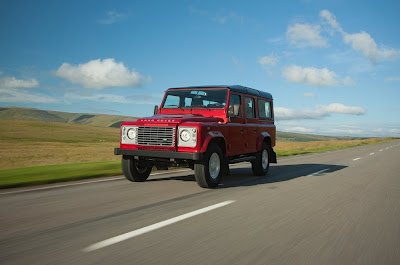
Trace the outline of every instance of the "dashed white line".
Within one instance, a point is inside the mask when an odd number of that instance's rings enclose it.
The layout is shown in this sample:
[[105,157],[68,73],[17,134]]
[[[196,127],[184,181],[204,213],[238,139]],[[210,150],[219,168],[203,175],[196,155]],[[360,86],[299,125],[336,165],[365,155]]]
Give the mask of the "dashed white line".
[[373,152],[368,155],[374,155],[376,153]]
[[362,159],[359,157],[354,159],[352,160],[355,161]]
[[182,215],[148,226],[126,233],[101,241],[90,246],[82,250],[82,251],[86,252],[90,252],[121,242],[126,240],[152,231],[169,225],[189,218],[221,207],[228,205],[234,202],[234,200],[230,200],[223,202],[210,206],[197,210]]
[[306,176],[311,176],[318,175],[329,170],[329,168],[325,169],[324,169],[314,173],[308,175]]
[[378,150],[381,152],[384,150],[382,149]]

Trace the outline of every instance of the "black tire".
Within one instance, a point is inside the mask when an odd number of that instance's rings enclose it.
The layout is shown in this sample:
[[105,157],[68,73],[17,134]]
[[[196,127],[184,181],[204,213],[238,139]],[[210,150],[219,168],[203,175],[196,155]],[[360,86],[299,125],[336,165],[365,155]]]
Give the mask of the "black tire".
[[257,176],[264,176],[267,174],[269,167],[270,149],[267,143],[263,142],[261,149],[256,155],[256,159],[252,162],[252,170],[254,175]]
[[204,159],[201,163],[197,163],[194,165],[195,177],[196,181],[200,187],[205,188],[215,188],[219,183],[221,179],[223,157],[221,149],[218,145],[211,143],[208,148],[204,155]]
[[144,181],[148,178],[150,174],[152,169],[152,165],[147,162],[143,161],[136,160],[130,157],[124,156],[123,155],[121,162],[122,170],[124,175],[129,181],[136,182],[142,182]]

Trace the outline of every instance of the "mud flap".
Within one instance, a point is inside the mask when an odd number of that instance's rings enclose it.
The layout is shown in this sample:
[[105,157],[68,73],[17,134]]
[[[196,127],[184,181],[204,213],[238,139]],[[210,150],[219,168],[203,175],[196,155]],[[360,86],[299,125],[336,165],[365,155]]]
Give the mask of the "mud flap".
[[277,163],[277,157],[275,152],[272,147],[271,149],[270,147],[270,155],[269,153],[270,157],[270,163]]

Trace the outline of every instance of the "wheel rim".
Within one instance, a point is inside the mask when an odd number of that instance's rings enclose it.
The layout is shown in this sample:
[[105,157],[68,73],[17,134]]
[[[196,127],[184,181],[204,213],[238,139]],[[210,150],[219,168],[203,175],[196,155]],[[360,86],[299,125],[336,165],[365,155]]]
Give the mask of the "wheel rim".
[[147,167],[146,165],[142,165],[144,164],[137,161],[135,161],[135,166],[137,171],[142,174],[146,172],[147,171]]
[[218,175],[219,177],[220,169],[220,159],[218,154],[217,153],[213,153],[210,158],[209,161],[209,173],[211,178],[213,179],[217,179]]
[[267,150],[263,150],[262,155],[262,165],[263,169],[266,169],[268,166],[268,154]]

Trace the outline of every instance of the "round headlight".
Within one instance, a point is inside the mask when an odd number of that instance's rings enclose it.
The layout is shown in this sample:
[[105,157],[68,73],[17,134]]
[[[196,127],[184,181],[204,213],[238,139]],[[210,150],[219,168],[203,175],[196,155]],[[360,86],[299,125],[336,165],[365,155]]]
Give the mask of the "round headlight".
[[128,130],[127,134],[128,138],[132,140],[136,138],[137,134],[135,129],[132,128]]
[[190,134],[191,133],[187,130],[185,129],[181,131],[180,135],[180,139],[185,142],[189,141],[191,137]]

